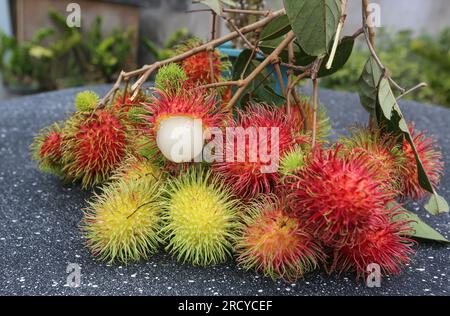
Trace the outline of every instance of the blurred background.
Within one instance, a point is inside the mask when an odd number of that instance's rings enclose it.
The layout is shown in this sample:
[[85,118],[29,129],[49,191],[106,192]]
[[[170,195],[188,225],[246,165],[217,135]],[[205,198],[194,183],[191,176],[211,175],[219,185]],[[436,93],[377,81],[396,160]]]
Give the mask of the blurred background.
[[[113,82],[120,70],[130,70],[153,61],[166,58],[172,54],[172,48],[193,36],[206,40],[210,36],[211,14],[206,12],[188,12],[206,7],[200,4],[192,4],[192,0],[80,0],[76,1],[56,0],[0,0],[0,100],[27,94],[78,86]],[[448,0],[379,0],[370,2],[380,5],[380,27],[376,28],[377,38],[376,47],[381,58],[403,87],[410,87],[424,80],[430,86],[407,96],[425,103],[432,103],[450,107],[450,6]],[[356,46],[350,59],[344,69],[332,76],[321,81],[321,87],[344,91],[356,91],[358,77],[369,54],[360,41]],[[361,26],[361,0],[349,0],[345,34],[351,34]],[[231,0],[239,7],[254,9],[277,9],[282,7],[282,0]],[[66,9],[70,3],[77,3],[81,11],[81,27],[71,27],[67,26],[67,19],[74,11]],[[257,18],[234,15],[233,20],[239,25],[243,25]],[[230,31],[222,21],[218,27],[220,36]],[[232,44],[238,48],[242,45],[238,41]]]

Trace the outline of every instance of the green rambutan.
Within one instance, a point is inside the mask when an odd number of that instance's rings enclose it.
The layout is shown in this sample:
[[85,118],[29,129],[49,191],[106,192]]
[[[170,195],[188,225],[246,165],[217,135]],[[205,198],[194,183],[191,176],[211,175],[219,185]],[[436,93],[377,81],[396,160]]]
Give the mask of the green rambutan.
[[61,127],[55,123],[50,126],[42,129],[34,139],[30,147],[33,159],[37,161],[39,169],[44,172],[54,174],[62,177],[65,175],[62,171],[63,164],[62,163],[62,153],[63,139],[64,139]]
[[85,188],[99,184],[107,180],[111,173],[120,163],[125,158],[128,144],[127,137],[127,130],[119,116],[106,109],[102,109],[87,115],[76,113],[67,123],[65,128],[67,141],[65,141],[63,148],[63,158],[64,166],[63,171],[75,180],[81,180],[83,188]]
[[135,181],[143,178],[147,181],[158,181],[162,175],[161,168],[146,158],[133,156],[129,156],[115,169],[110,179],[114,180]]
[[301,168],[305,165],[305,152],[300,146],[296,146],[284,154],[281,158],[280,162],[279,173],[283,176],[288,176],[292,175]]
[[99,97],[95,92],[91,91],[84,91],[79,93],[78,93],[75,98],[75,106],[77,111],[82,112],[88,112],[93,111],[96,107],[99,101]]
[[285,212],[283,204],[278,201],[266,198],[261,201],[255,202],[249,209],[248,214],[243,216],[245,225],[242,235],[238,240],[236,246],[237,258],[238,264],[247,270],[254,269],[273,279],[280,278],[292,281],[315,269],[324,257],[320,244],[317,243],[313,235],[309,233],[298,219],[289,215]]
[[210,172],[206,172],[200,169],[191,168],[183,175],[168,182],[164,189],[164,199],[162,203],[164,211],[163,218],[165,222],[165,226],[162,231],[164,237],[168,244],[166,249],[176,256],[178,260],[202,266],[213,265],[225,261],[231,254],[233,244],[240,228],[238,213],[240,206],[239,201],[233,197],[224,184],[216,177],[212,176]]
[[81,223],[81,229],[87,240],[86,244],[93,254],[100,259],[111,263],[117,261],[125,263],[142,259],[147,259],[149,255],[155,253],[161,241],[158,234],[161,228],[161,209],[159,187],[161,183],[142,178],[125,181],[117,181],[104,187],[101,194],[97,195],[89,202],[89,206],[84,212],[84,216]]
[[178,64],[174,63],[169,64],[164,66],[160,68],[155,78],[155,87],[160,90],[170,92],[177,93],[183,86],[183,82],[187,81],[187,77],[182,67]]

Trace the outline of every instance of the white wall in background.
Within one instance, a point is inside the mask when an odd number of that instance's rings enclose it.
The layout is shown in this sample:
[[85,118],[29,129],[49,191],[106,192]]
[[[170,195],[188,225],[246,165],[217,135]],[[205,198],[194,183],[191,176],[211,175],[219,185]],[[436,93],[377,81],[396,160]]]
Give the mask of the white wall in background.
[[9,0],[0,0],[0,30],[10,35],[12,33],[11,22],[9,11]]

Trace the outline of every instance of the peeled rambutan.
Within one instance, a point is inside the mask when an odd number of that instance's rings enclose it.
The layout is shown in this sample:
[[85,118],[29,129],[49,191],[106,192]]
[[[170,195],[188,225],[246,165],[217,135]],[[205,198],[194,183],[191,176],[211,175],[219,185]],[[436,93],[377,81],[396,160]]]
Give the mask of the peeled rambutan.
[[217,127],[222,127],[225,116],[218,106],[218,102],[216,96],[212,94],[207,95],[205,90],[197,88],[189,89],[182,89],[175,93],[168,93],[164,91],[157,90],[157,95],[147,105],[147,109],[149,113],[150,131],[158,147],[164,156],[169,160],[177,163],[190,161],[202,153],[202,151],[208,128]]
[[108,179],[112,172],[126,156],[127,143],[126,128],[118,116],[107,110],[102,109],[95,112],[91,115],[76,114],[68,121],[66,130],[67,140],[64,145],[63,150],[64,170],[69,176],[75,180],[81,180],[83,187],[88,187],[99,184]]
[[370,264],[378,264],[382,272],[386,275],[392,275],[399,274],[403,266],[409,262],[410,256],[414,254],[413,246],[415,242],[409,238],[412,232],[409,222],[398,217],[398,212],[394,212],[390,215],[385,217],[382,223],[375,228],[368,228],[356,237],[353,245],[346,245],[340,248],[335,249],[333,263],[331,271],[344,272],[351,270],[356,270],[357,278],[364,277],[369,273],[368,269]]
[[373,130],[366,128],[355,128],[351,130],[351,137],[341,137],[339,141],[344,145],[343,150],[343,155],[349,155],[354,156],[363,155],[367,162],[378,169],[377,176],[380,179],[385,181],[387,186],[395,189],[399,189],[400,183],[399,175],[404,166],[404,160],[401,154],[401,148],[395,143],[395,139],[389,134],[382,135],[380,130],[377,129]]
[[216,264],[224,261],[231,256],[232,247],[240,227],[238,219],[239,201],[233,197],[224,184],[216,177],[212,176],[210,172],[202,171],[198,169],[190,169],[187,173],[169,181],[163,190],[164,198],[162,203],[165,225],[162,231],[167,243],[166,249],[172,253],[181,261],[203,266]]
[[[409,127],[411,135],[424,169],[429,179],[433,186],[437,186],[443,173],[443,164],[441,151],[432,137],[427,136],[425,132],[420,132],[415,130],[414,125],[410,125]],[[401,194],[403,198],[409,198],[415,200],[419,200],[423,198],[429,193],[420,186],[418,176],[417,165],[413,149],[408,141],[405,139],[403,143],[402,151],[404,159],[404,167],[400,170],[401,184]]]
[[[263,105],[255,105],[250,106],[244,111],[239,111],[237,119],[228,124],[225,140],[223,161],[215,163],[213,167],[216,172],[222,175],[228,185],[233,188],[236,194],[246,199],[255,197],[261,193],[270,193],[279,180],[280,175],[278,171],[279,159],[296,144],[306,143],[306,136],[296,135],[294,121],[285,115],[284,109],[278,109]],[[249,137],[248,131],[256,133],[258,137]],[[265,129],[266,134],[260,133],[260,128]],[[234,133],[230,132],[229,128],[234,129]],[[235,157],[227,157],[231,154]],[[269,168],[275,170],[267,170]]]
[[236,243],[237,261],[240,266],[247,270],[254,269],[273,279],[282,278],[288,281],[293,281],[302,276],[306,273],[315,269],[324,257],[321,247],[316,241],[313,235],[309,233],[298,219],[289,215],[285,212],[283,204],[271,198],[265,198],[260,201],[254,202],[244,217],[245,227],[241,236]]
[[38,162],[38,166],[41,171],[63,176],[62,167],[62,155],[63,135],[61,127],[56,123],[46,128],[45,128],[38,133],[30,147],[31,149],[33,158]]
[[[222,65],[219,52],[216,50],[210,51],[212,52],[203,51],[191,56],[186,58],[181,62],[181,66],[185,73],[189,82],[195,85],[202,84],[207,84],[212,82],[211,73],[211,58],[214,70],[214,82],[218,82],[220,80],[221,74],[225,65]],[[178,53],[183,53],[193,48],[201,45],[202,43],[199,39],[194,39],[189,41],[183,45],[179,46],[177,50]]]
[[319,148],[309,157],[305,167],[295,174],[289,181],[290,191],[288,200],[295,215],[299,217],[311,230],[314,234],[328,246],[340,246],[353,243],[355,236],[377,225],[389,211],[387,204],[392,201],[397,192],[385,190],[384,182],[377,177],[377,169],[368,163],[364,155],[354,156],[340,155],[341,145],[333,149],[323,150]]
[[161,228],[161,212],[159,187],[161,183],[142,178],[125,181],[119,180],[104,187],[102,193],[95,196],[86,210],[80,226],[85,237],[87,246],[95,256],[102,260],[113,262],[119,261],[124,263],[146,259],[157,250],[161,240],[158,234]]

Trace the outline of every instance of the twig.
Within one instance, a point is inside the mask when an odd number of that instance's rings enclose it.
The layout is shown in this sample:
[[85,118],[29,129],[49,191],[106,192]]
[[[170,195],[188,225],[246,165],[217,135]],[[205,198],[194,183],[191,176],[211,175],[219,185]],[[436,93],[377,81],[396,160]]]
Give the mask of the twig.
[[286,97],[286,91],[285,87],[281,70],[280,65],[280,61],[278,60],[274,63],[273,67],[274,65],[275,72],[277,76],[277,79],[279,82],[280,87],[282,94],[283,97]]
[[202,85],[195,88],[196,89],[208,89],[217,88],[225,86],[238,86],[242,85],[242,80],[237,80],[239,81],[227,81],[219,82],[208,84]]
[[422,82],[400,94],[397,98],[397,100],[401,99],[402,97],[418,89],[423,88],[428,86],[427,83],[423,82]]
[[314,149],[316,143],[317,125],[317,120],[318,100],[318,83],[317,78],[314,78],[313,81],[313,125],[312,144],[312,148]]
[[226,110],[230,111],[238,101],[248,85],[268,64],[277,60],[280,53],[287,47],[290,42],[294,40],[295,35],[291,30],[286,37],[272,53],[260,63],[250,75],[244,79],[242,86],[238,89],[230,101],[227,105]]
[[267,16],[269,15],[271,11],[269,10],[262,11],[256,10],[235,9],[228,8],[224,8],[223,7],[222,12],[227,13],[232,13],[245,14],[256,15]]

